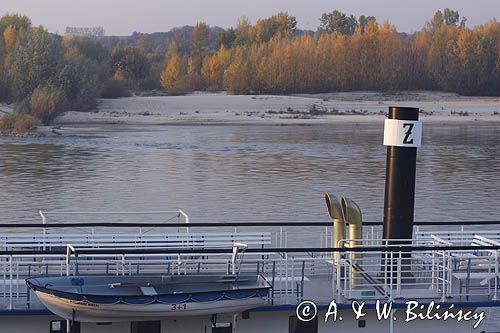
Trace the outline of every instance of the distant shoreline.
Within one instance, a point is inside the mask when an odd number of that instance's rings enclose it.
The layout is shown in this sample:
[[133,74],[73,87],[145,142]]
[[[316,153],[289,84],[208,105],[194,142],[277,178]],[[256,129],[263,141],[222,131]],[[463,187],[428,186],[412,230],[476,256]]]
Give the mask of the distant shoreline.
[[500,97],[472,97],[440,92],[415,91],[391,93],[359,91],[359,92],[316,94],[276,95],[228,95],[224,93],[197,93],[181,96],[130,97],[115,99],[102,99],[97,111],[85,112],[68,111],[55,118],[54,125],[97,124],[153,125],[184,124],[209,125],[218,124],[268,124],[275,125],[328,123],[337,122],[370,122],[383,121],[388,108],[394,105],[419,107],[421,111],[421,118],[424,122],[433,121],[460,122],[477,121],[500,122]]
[[[122,126],[185,125],[207,126],[212,125],[296,125],[344,124],[375,124],[383,122],[389,106],[412,106],[421,108],[420,117],[424,123],[445,124],[460,124],[474,122],[500,124],[500,97],[478,97],[462,96],[452,93],[423,91],[381,92],[358,91],[348,92],[313,94],[278,95],[229,95],[225,93],[197,93],[181,96],[137,96],[114,99],[101,99],[97,110],[85,112],[67,111],[58,116],[51,126],[40,127],[29,135],[63,135],[101,128],[110,129]],[[2,104],[0,110],[4,113],[12,112],[12,105]]]

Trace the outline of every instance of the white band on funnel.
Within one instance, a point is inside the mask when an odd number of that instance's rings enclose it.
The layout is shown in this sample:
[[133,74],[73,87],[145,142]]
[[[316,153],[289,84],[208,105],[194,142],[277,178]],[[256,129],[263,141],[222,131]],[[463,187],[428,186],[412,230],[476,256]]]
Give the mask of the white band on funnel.
[[408,120],[390,119],[386,119],[384,129],[384,139],[383,144],[387,146],[410,147],[421,147],[422,129],[422,125],[421,121]]

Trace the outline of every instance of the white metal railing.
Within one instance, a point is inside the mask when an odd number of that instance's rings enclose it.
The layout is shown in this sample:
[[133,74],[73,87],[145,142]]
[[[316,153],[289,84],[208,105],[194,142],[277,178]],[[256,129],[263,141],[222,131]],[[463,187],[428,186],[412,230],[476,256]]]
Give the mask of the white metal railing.
[[[76,257],[73,249],[68,244],[68,253],[64,255],[22,255],[0,256],[0,264],[4,273],[0,278],[0,308],[11,309],[42,308],[41,304],[28,291],[24,282],[25,278],[40,275],[85,275],[98,274],[121,275],[148,274],[182,274],[256,272],[261,274],[274,285],[273,291],[269,301],[275,304],[291,304],[302,298],[305,292],[312,296],[311,291],[304,287],[305,283],[314,277],[319,279],[330,291],[329,282],[331,278],[331,272],[330,265],[321,257],[313,258],[309,256],[293,257],[284,258],[280,255],[273,253],[247,253],[235,263],[232,259],[230,254],[173,254],[169,255],[157,254],[123,254],[119,255],[99,254],[86,255],[80,254]],[[334,294],[330,294],[327,298],[332,298]],[[319,298],[325,296],[323,291]]]
[[[380,237],[380,230],[375,228],[365,230],[365,238],[355,241],[356,246],[362,246],[368,250],[361,252],[350,251],[333,253],[304,251],[296,253],[266,252],[266,248],[271,245],[287,249],[289,242],[289,233],[283,226],[273,231],[244,231],[242,226],[231,231],[175,233],[165,232],[144,233],[127,231],[112,233],[101,230],[39,234],[33,233],[0,233],[0,247],[5,250],[22,249],[43,249],[66,248],[66,254],[0,255],[0,309],[32,309],[43,307],[27,289],[24,280],[28,277],[43,275],[76,275],[98,274],[121,275],[148,274],[186,274],[256,272],[263,275],[273,286],[269,299],[270,304],[296,304],[299,300],[307,299],[326,304],[334,298],[341,301],[355,298],[370,300],[384,298],[395,300],[407,298],[422,298],[443,301],[451,297],[456,300],[496,300],[499,280],[499,253],[495,250],[478,250],[473,247],[488,245],[500,246],[500,238],[492,231],[478,233],[472,231],[448,232],[439,230],[435,233],[419,230],[415,240],[398,240],[414,247],[427,246],[425,250],[403,252]],[[161,254],[154,253],[131,254],[124,253],[112,254],[99,253],[98,249],[123,248],[199,248],[201,252],[186,254],[179,253]],[[236,262],[229,254],[203,253],[204,249],[214,247],[231,248],[235,242],[245,243],[248,247],[261,249],[258,253],[248,252]],[[331,227],[322,227],[315,229],[319,247],[331,247]],[[452,251],[428,248],[428,246],[471,245],[470,249]],[[97,249],[96,253],[75,255],[80,249]],[[350,244],[348,240],[341,240],[337,246],[347,248]],[[43,219],[54,212],[41,212]],[[380,251],[374,247],[387,246],[388,250]],[[55,212],[65,214],[69,212]]]
[[181,216],[184,223],[189,224],[190,220],[188,214],[181,209],[176,210],[154,211],[90,211],[92,212],[84,211],[44,211],[40,210],[39,214],[42,220],[42,224],[48,224],[48,215],[59,216],[74,216],[78,215],[83,216],[135,216],[145,216],[158,215],[173,214],[177,217],[179,223]]
[[307,299],[326,304],[333,299],[386,299],[390,300],[423,298],[445,301],[451,296],[455,300],[496,300],[498,285],[498,256],[491,254],[478,255],[475,251],[435,251],[435,256],[428,258],[418,257],[417,252],[385,251],[350,252],[338,253],[338,264],[334,263],[329,253],[294,253],[287,256],[263,251],[258,253],[247,253],[235,263],[230,254],[198,253],[180,254],[78,254],[78,250],[69,246],[67,254],[19,255],[0,256],[0,308],[9,309],[42,308],[36,298],[26,289],[24,278],[41,275],[88,275],[97,274],[120,275],[153,274],[189,274],[255,272],[263,275],[273,286],[269,300],[270,304],[296,304],[299,300]]
[[6,250],[23,249],[49,249],[63,247],[70,243],[79,248],[111,248],[120,247],[125,248],[166,247],[201,247],[205,248],[214,247],[229,247],[235,242],[242,242],[254,247],[266,247],[272,244],[272,235],[268,232],[251,232],[239,231],[241,232],[191,233],[139,233],[134,235],[132,232],[120,233],[92,233],[88,234],[78,233],[62,233],[52,234],[46,233],[42,234],[30,233],[0,234],[0,249]]

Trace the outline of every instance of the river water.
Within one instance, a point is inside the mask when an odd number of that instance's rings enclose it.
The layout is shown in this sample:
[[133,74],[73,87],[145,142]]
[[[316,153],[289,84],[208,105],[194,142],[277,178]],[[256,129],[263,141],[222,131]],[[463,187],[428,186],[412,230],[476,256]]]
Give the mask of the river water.
[[[324,192],[329,191],[351,197],[361,206],[366,221],[382,221],[386,150],[382,143],[383,128],[381,124],[344,124],[297,126],[178,126],[118,127],[92,132],[89,136],[26,138],[0,138],[0,210],[2,223],[39,222],[38,210],[168,210],[181,208],[189,214],[193,222],[248,221],[328,221],[323,198]],[[423,144],[418,153],[415,221],[479,220],[500,220],[500,180],[500,126],[471,123],[450,125],[424,124]]]

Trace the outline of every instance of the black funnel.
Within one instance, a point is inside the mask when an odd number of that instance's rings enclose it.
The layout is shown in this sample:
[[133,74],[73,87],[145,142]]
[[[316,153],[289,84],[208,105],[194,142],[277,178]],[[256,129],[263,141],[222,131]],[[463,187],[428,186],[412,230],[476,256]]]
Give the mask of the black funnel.
[[384,143],[387,147],[386,176],[385,192],[384,213],[383,236],[386,239],[411,239],[413,231],[415,191],[417,147],[421,145],[421,122],[418,121],[419,109],[410,107],[389,107],[389,115],[385,122],[384,137]]

